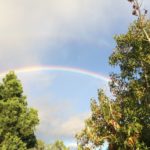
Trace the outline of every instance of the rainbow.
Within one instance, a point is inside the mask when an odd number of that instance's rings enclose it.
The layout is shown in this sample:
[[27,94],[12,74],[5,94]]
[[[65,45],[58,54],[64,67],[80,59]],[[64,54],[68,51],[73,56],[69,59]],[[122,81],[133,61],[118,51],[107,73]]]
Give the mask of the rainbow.
[[[110,78],[104,75],[94,72],[78,68],[69,67],[59,66],[34,66],[30,67],[26,67],[17,69],[14,69],[15,73],[26,73],[30,72],[45,71],[57,71],[68,72],[75,73],[88,76],[94,78],[102,80],[107,82],[110,81]],[[9,71],[5,71],[5,72],[0,73],[0,77],[2,77]]]

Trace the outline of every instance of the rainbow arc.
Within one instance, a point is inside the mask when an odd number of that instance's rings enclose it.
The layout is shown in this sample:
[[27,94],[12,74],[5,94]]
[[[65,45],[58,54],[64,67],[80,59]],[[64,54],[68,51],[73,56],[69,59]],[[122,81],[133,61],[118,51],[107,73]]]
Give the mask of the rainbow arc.
[[[78,68],[69,67],[61,66],[30,66],[32,67],[27,67],[16,69],[14,69],[15,73],[27,73],[31,72],[46,71],[55,71],[68,72],[75,73],[87,76],[101,80],[108,82],[110,81],[110,78],[104,75],[94,72]],[[1,77],[5,75],[8,71],[0,73],[0,75]]]

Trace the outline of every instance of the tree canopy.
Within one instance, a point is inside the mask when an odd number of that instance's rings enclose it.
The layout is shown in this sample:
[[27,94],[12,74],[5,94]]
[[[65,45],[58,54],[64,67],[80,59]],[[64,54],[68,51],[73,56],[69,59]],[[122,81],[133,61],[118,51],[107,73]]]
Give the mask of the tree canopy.
[[28,107],[26,97],[23,93],[23,89],[20,80],[17,79],[17,77],[14,72],[10,72],[6,75],[7,76],[3,78],[2,83],[0,83],[0,149],[5,150],[26,150],[26,149],[34,147],[36,143],[36,138],[34,133],[36,125],[39,123],[38,114],[36,110]]
[[57,140],[57,141],[50,145],[48,150],[69,150],[69,148],[64,145],[63,141]]
[[150,20],[146,16],[147,11],[141,12],[140,7],[137,0],[128,0],[133,6],[133,13],[131,14],[138,16],[138,19],[133,22],[129,28],[127,33],[115,36],[116,47],[109,59],[110,65],[115,66],[119,66],[121,72],[117,73],[113,73],[110,75],[111,79],[110,85],[110,89],[113,94],[115,98],[110,100],[101,89],[98,93],[98,101],[92,99],[91,106],[91,115],[85,122],[85,128],[76,136],[79,144],[82,149],[93,149],[102,145],[106,141],[108,141],[110,150],[128,150],[132,149],[141,150],[146,150],[150,149],[150,84],[150,43],[149,39],[150,31]]
[[60,140],[56,140],[55,142],[51,144],[47,144],[42,141],[43,140],[38,140],[37,143],[36,147],[30,150],[71,150],[69,148],[65,146],[64,142]]

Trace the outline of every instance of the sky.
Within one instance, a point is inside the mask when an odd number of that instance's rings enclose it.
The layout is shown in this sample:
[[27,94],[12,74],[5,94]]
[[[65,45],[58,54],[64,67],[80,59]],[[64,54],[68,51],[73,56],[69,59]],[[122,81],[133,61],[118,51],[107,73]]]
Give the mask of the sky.
[[[126,33],[129,26],[135,18],[135,17],[131,15],[131,5],[125,0],[53,0],[0,0],[0,73],[7,72],[11,70],[21,69],[36,66],[36,67],[41,66],[65,67],[76,68],[99,74],[108,77],[111,72],[118,70],[110,66],[108,62],[108,59],[115,47],[115,42],[113,38],[116,34]],[[75,142],[74,135],[84,127],[84,121],[90,114],[90,99],[92,98],[97,99],[97,90],[101,88],[111,97],[109,90],[107,81],[84,74],[69,71],[53,70],[42,70],[37,71],[22,72],[17,74],[23,85],[24,93],[28,98],[28,102],[29,106],[33,107],[39,111],[40,123],[37,129],[36,133],[38,137],[48,143],[50,143],[58,139],[62,140],[68,144],[74,144]],[[150,10],[150,0],[143,0],[143,7]]]

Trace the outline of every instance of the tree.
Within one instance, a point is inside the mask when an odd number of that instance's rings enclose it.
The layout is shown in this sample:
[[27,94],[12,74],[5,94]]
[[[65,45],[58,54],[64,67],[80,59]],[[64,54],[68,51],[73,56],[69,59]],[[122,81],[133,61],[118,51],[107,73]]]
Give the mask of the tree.
[[21,150],[25,150],[26,148],[25,142],[24,144],[20,139],[21,138],[16,137],[18,136],[12,135],[9,133],[8,132],[5,136],[5,140],[2,142],[1,147],[2,150],[17,150],[17,149]]
[[116,150],[116,142],[120,143],[119,142],[123,141],[123,139],[119,139],[119,141],[118,142],[117,136],[118,136],[117,133],[120,129],[120,126],[117,121],[121,118],[120,110],[119,106],[113,101],[110,101],[108,97],[104,94],[103,90],[99,90],[98,93],[98,103],[96,100],[92,99],[91,102],[91,115],[85,122],[85,129],[83,129],[80,133],[75,136],[77,137],[81,150],[81,146],[83,150],[88,149],[94,149],[98,147],[101,148],[101,146],[105,141],[105,140],[109,141],[109,143],[113,144],[114,149]]
[[35,129],[35,127],[39,122],[38,115],[36,110],[32,108],[28,108],[27,103],[26,97],[23,94],[23,89],[21,83],[17,78],[17,76],[13,73],[15,72],[10,72],[6,75],[5,79],[4,77],[1,84],[0,82],[0,149],[5,150],[19,150],[17,149],[24,150],[34,147],[36,143],[36,138],[34,133]]
[[69,148],[68,148],[64,145],[63,141],[58,140],[56,141],[52,144],[47,144],[45,143],[41,140],[37,140],[37,143],[35,147],[29,150],[69,150]]
[[37,143],[35,148],[33,149],[36,150],[46,150],[46,144],[41,140],[37,140]]
[[150,149],[150,89],[150,42],[149,38],[150,32],[150,20],[146,16],[147,11],[145,9],[143,14],[137,0],[127,0],[132,3],[133,9],[133,14],[139,17],[129,28],[128,33],[115,36],[116,44],[116,49],[110,57],[109,62],[112,66],[120,66],[120,73],[116,74],[115,73],[111,74],[110,88],[116,99],[111,100],[105,95],[103,91],[99,91],[98,102],[96,100],[92,100],[91,105],[91,117],[85,121],[85,128],[77,135],[77,139],[80,146],[84,149],[90,146],[90,149],[101,146],[105,141],[108,141],[110,150],[132,150],[139,149],[145,150]]
[[55,142],[55,143],[50,145],[48,149],[49,150],[68,150],[70,149],[66,147],[62,141],[58,140]]

